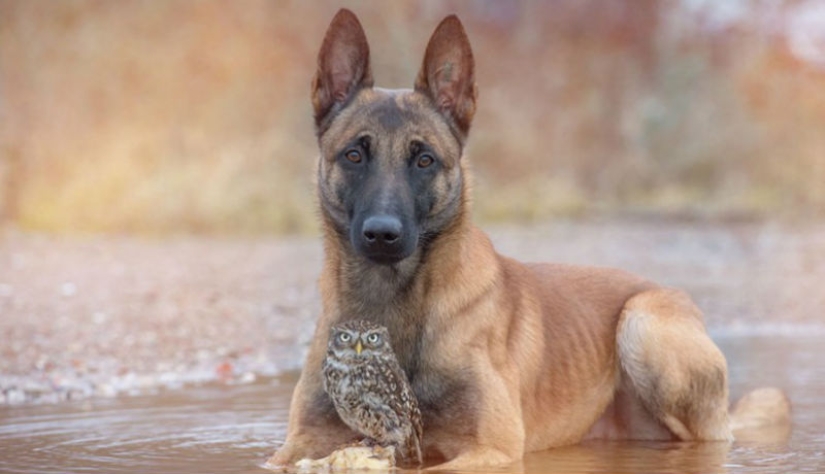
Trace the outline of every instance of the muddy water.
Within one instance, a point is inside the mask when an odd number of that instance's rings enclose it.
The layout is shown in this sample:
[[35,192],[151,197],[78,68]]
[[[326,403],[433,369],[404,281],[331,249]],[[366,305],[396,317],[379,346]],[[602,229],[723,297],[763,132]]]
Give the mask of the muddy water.
[[[267,472],[260,466],[285,434],[288,402],[295,379],[293,375],[242,385],[205,385],[148,396],[123,397],[47,406],[0,407],[0,472],[224,472],[228,473]],[[773,383],[789,392],[794,409],[793,431],[788,435],[727,444],[596,442],[526,456],[522,463],[500,472],[571,473],[756,472],[824,472],[825,466],[825,364],[822,357],[823,334],[803,334],[792,335],[750,334],[717,331],[712,335],[728,357],[731,374],[731,393],[735,397],[754,387]]]

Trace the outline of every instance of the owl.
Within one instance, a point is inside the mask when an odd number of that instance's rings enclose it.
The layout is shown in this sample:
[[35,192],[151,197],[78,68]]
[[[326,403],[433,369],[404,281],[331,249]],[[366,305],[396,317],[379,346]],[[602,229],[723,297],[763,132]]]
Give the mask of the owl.
[[331,398],[339,416],[351,429],[367,437],[367,442],[373,441],[382,446],[394,446],[400,458],[406,462],[422,463],[421,443],[423,434],[421,416],[417,400],[390,344],[389,333],[385,327],[363,320],[355,320],[334,326],[331,330],[326,357],[323,364],[324,388]]

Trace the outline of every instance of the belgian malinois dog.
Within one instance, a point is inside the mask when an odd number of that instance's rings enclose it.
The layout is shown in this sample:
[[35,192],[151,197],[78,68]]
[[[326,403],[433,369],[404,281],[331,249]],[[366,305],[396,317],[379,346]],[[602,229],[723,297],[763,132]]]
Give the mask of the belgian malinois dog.
[[349,319],[369,319],[387,327],[401,363],[418,397],[423,418],[425,457],[439,469],[453,469],[506,464],[520,459],[524,453],[576,443],[587,438],[725,441],[733,439],[729,425],[726,359],[706,333],[701,312],[686,294],[619,270],[554,264],[524,264],[497,254],[488,238],[470,222],[467,162],[462,155],[476,106],[473,53],[464,28],[456,16],[446,17],[433,32],[412,91],[374,88],[367,37],[354,13],[343,9],[332,20],[321,47],[311,94],[320,153],[317,176],[326,257],[320,281],[323,309],[310,351],[292,400],[287,441],[268,462],[283,466],[304,457],[319,458],[358,437],[339,419],[322,385],[321,368],[330,326]]

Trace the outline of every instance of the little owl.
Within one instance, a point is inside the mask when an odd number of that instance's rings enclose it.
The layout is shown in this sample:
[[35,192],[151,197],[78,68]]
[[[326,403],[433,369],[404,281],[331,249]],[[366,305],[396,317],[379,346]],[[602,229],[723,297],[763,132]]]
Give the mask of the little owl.
[[401,459],[421,463],[422,422],[417,400],[390,344],[389,333],[385,327],[363,320],[355,320],[334,326],[331,331],[326,358],[323,365],[324,387],[331,398],[338,414],[348,427],[382,446],[394,446]]

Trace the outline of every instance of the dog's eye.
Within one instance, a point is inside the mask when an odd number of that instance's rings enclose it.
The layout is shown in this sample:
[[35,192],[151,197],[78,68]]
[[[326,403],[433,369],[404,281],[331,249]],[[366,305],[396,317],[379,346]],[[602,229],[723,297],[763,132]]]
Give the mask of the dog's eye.
[[345,153],[345,158],[352,163],[359,164],[362,160],[362,156],[361,154],[358,150],[352,149]]
[[422,154],[422,155],[418,157],[417,164],[418,168],[426,168],[433,164],[435,160],[434,159],[431,155],[427,154]]

